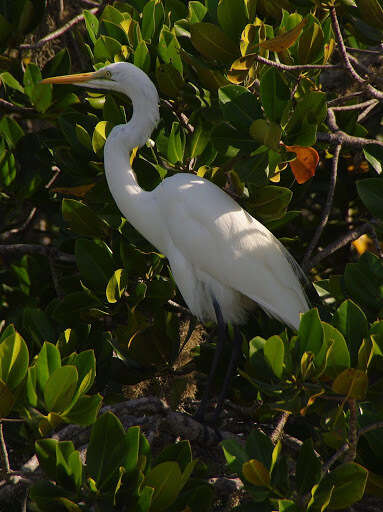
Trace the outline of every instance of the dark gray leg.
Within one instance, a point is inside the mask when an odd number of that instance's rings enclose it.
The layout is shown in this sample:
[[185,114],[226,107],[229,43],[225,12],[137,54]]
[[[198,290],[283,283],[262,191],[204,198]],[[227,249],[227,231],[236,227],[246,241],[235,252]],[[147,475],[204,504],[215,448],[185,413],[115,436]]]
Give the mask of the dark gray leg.
[[218,328],[218,340],[212,364],[209,374],[207,384],[199,407],[194,417],[196,419],[199,421],[203,421],[208,403],[211,388],[220,357],[221,357],[224,345],[225,331],[225,324],[223,319],[221,310],[219,305],[215,299],[213,299],[213,304],[217,320]]
[[213,422],[217,421],[219,417],[222,410],[224,399],[226,398],[228,387],[234,371],[237,365],[238,359],[241,352],[242,336],[240,331],[238,327],[234,325],[234,341],[231,358],[228,366],[223,385],[222,389],[217,401],[217,405],[214,414],[213,418]]

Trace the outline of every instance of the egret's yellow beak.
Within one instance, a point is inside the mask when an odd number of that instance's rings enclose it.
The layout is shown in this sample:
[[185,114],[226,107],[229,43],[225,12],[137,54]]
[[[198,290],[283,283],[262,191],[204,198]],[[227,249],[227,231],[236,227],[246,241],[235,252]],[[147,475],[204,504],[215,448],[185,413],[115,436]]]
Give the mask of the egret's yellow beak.
[[84,73],[68,75],[48,78],[42,80],[40,83],[47,84],[69,84],[73,83],[86,82],[96,77],[94,72],[89,73]]

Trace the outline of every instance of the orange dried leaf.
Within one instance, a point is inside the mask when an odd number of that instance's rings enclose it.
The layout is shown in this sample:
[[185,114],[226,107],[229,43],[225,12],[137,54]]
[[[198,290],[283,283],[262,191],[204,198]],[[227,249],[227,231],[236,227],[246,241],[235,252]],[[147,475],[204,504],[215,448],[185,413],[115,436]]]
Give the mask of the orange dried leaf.
[[311,147],[293,146],[284,146],[289,151],[296,153],[296,159],[290,162],[290,166],[295,178],[299,184],[303,184],[315,175],[316,169],[319,162],[319,154],[315,149]]
[[70,195],[77,197],[83,198],[95,185],[95,183],[91,184],[83,185],[72,187],[57,187],[52,189],[53,192],[57,192]]
[[281,52],[287,49],[293,45],[296,41],[300,35],[303,29],[307,22],[307,19],[303,19],[301,22],[292,29],[272,39],[267,40],[260,43],[260,47],[276,52]]

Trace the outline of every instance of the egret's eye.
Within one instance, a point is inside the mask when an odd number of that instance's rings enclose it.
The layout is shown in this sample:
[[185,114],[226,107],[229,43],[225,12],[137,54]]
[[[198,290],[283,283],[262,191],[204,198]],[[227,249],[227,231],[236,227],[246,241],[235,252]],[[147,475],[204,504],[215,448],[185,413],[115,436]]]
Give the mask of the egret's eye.
[[104,77],[107,79],[111,79],[112,75],[112,73],[108,70],[106,71],[105,72]]

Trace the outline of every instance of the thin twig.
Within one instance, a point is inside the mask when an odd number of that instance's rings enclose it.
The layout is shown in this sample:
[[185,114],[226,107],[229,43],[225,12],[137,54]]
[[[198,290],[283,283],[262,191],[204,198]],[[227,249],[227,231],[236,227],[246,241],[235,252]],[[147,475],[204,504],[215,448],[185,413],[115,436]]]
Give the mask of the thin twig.
[[355,104],[350,105],[336,106],[330,108],[334,111],[345,111],[360,110],[372,105],[374,106],[380,103],[379,102],[379,101],[375,99],[370,99],[370,100],[363,102]]
[[[84,18],[84,14],[79,14],[70,20],[61,27],[53,32],[44,37],[35,43],[25,44],[21,44],[18,48],[24,50],[33,49],[37,49],[43,46],[47,43],[63,35],[75,25],[82,21]],[[101,5],[100,7],[93,8],[88,11],[95,15],[101,9]]]
[[365,223],[350,231],[343,235],[323,249],[312,258],[307,264],[307,269],[310,269],[317,265],[321,261],[326,258],[330,255],[343,247],[349,243],[357,239],[364,234],[370,232],[371,225],[369,223]]
[[13,228],[0,234],[0,240],[3,241],[7,241],[8,239],[14,237],[12,236],[20,235],[25,232],[25,231],[29,226],[35,217],[37,212],[37,207],[33,207],[27,217],[25,221],[18,227]]
[[383,99],[383,93],[375,88],[370,84],[363,78],[358,74],[352,65],[348,54],[345,46],[338,19],[335,6],[330,6],[330,13],[332,24],[333,31],[338,45],[338,48],[341,54],[344,67],[350,75],[355,81],[363,86],[369,93],[372,97],[379,99]]
[[348,55],[349,61],[353,64],[355,68],[359,69],[359,71],[363,73],[368,77],[366,78],[370,77],[372,81],[374,81],[381,85],[383,84],[383,79],[375,72],[371,70],[357,59],[353,56],[352,55]]
[[0,110],[9,113],[21,115],[32,114],[36,114],[36,112],[34,108],[27,107],[23,107],[19,106],[0,98]]
[[355,399],[349,399],[348,403],[350,412],[349,429],[349,449],[345,458],[343,462],[353,462],[356,457],[358,439],[357,420],[357,407]]
[[334,106],[340,104],[345,103],[358,97],[366,95],[365,91],[359,91],[354,93],[353,93],[343,96],[341,96],[332,100],[329,100],[327,103],[328,106]]
[[366,107],[359,115],[357,119],[357,122],[360,123],[366,119],[372,111],[373,110],[375,109],[377,105],[381,105],[379,104],[381,103],[377,102],[373,104],[370,104],[372,105]]
[[378,56],[382,56],[382,51],[380,50],[363,49],[350,47],[349,46],[345,46],[346,49],[348,53],[352,52],[356,53],[360,53],[373,55]]
[[328,70],[339,69],[343,66],[336,64],[337,65],[323,64],[313,64],[293,65],[289,65],[278,62],[268,59],[256,54],[250,54],[253,59],[257,61],[264,64],[275,67],[282,71],[298,71],[321,70]]
[[360,430],[358,436],[360,437],[365,434],[371,431],[383,428],[383,421],[380,421],[362,428]]
[[193,133],[194,131],[194,126],[192,126],[189,122],[189,120],[185,114],[178,111],[170,100],[162,100],[162,103],[168,107],[181,123],[189,132],[189,133]]
[[1,420],[0,422],[0,455],[2,468],[2,472],[4,475],[6,479],[8,479],[11,472],[9,460],[8,453],[4,436],[3,428],[3,424]]
[[61,262],[66,263],[75,263],[75,256],[61,251],[56,248],[51,246],[47,246],[36,244],[20,244],[0,244],[0,255],[5,256],[11,255],[16,256],[22,256],[26,254],[31,254],[47,256],[52,255],[52,257]]
[[332,162],[331,174],[329,188],[326,201],[319,224],[311,241],[304,257],[302,265],[303,270],[307,270],[307,267],[313,251],[316,246],[327,223],[330,213],[333,201],[337,177],[339,157],[342,146],[342,144],[338,144],[335,148],[335,150]]

